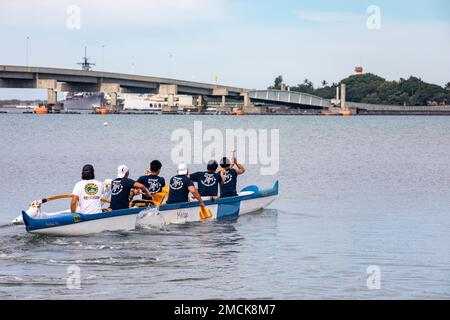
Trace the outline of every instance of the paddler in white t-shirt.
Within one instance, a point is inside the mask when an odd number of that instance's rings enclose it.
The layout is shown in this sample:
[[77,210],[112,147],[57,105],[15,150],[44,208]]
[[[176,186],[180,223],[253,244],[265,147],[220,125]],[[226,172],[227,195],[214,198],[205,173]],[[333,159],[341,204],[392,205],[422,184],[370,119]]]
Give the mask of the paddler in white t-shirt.
[[82,172],[82,180],[77,183],[74,188],[72,194],[72,199],[70,208],[72,213],[94,214],[98,213],[102,213],[102,207],[101,198],[103,194],[103,184],[95,179],[94,170],[93,165],[88,164],[83,167]]

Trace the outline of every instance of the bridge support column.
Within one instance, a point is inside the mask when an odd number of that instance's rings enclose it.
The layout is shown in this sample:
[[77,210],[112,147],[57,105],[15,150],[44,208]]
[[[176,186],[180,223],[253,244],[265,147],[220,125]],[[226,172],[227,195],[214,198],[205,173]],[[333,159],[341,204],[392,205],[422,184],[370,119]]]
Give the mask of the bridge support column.
[[224,87],[217,87],[213,88],[213,96],[220,96],[221,98],[221,102],[217,109],[217,112],[222,113],[229,113],[231,112],[231,108],[227,108],[226,105],[226,96],[229,95],[228,89]]
[[177,108],[175,106],[175,96],[177,93],[177,89],[178,89],[177,85],[164,84],[160,84],[158,93],[162,96],[167,96],[167,98],[168,104],[162,108],[162,112],[165,113],[170,113],[177,112]]
[[51,112],[55,113],[59,113],[61,110],[61,106],[57,101],[57,92],[56,90],[52,88],[48,88],[47,91],[47,107]]
[[175,98],[174,94],[169,94],[168,97],[168,106],[171,108],[175,107]]
[[225,108],[226,104],[226,97],[224,94],[221,99],[221,104],[219,105],[223,108]]
[[342,110],[346,110],[346,86],[343,82],[341,85],[340,100],[341,108]]
[[110,102],[111,110],[114,111],[118,111],[117,98],[117,92],[111,92],[110,95],[111,99]]
[[205,107],[204,102],[205,102],[203,98],[203,96],[199,95],[201,96],[198,96],[196,104],[198,112],[201,113],[204,111],[204,105]]
[[121,93],[121,89],[120,84],[116,83],[112,83],[102,82],[100,85],[99,91],[101,92],[108,93],[110,96],[110,110],[113,111],[119,111],[119,107],[117,103],[117,96],[120,91]]
[[249,107],[251,105],[249,96],[249,92],[244,92],[240,94],[243,96],[244,102],[244,107]]
[[57,92],[52,88],[48,88],[47,91],[47,96],[48,96],[47,100],[47,104],[51,106],[56,105],[57,101]]

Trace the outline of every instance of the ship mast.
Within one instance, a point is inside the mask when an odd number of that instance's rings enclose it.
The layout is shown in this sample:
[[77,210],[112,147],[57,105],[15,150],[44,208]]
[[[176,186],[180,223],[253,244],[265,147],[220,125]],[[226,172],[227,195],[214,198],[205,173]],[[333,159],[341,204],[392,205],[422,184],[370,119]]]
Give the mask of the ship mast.
[[80,62],[76,64],[81,65],[82,70],[85,71],[90,71],[92,70],[91,66],[95,66],[95,63],[90,63],[88,60],[90,59],[87,56],[87,47],[85,47],[85,54],[83,58],[82,57],[83,61],[84,62]]

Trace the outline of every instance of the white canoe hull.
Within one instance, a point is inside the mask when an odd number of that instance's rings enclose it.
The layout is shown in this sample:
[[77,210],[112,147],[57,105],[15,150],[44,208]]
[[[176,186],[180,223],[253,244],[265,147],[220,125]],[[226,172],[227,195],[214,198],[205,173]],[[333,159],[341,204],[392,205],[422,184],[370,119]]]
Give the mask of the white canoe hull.
[[[110,231],[131,230],[151,226],[159,227],[170,224],[181,224],[201,221],[199,202],[190,202],[175,204],[167,204],[160,207],[134,208],[89,215],[81,214],[62,213],[41,218],[30,217],[26,212],[21,212],[28,232],[38,234],[62,236],[78,236]],[[243,189],[238,196],[204,201],[213,216],[207,220],[219,220],[236,219],[241,215],[261,210],[271,204],[276,198],[278,194],[278,181],[273,188],[266,190],[260,190],[255,186],[250,186]]]
[[110,231],[123,231],[134,230],[136,226],[137,213],[133,215],[118,216],[116,217],[95,220],[91,221],[87,221],[80,223],[65,225],[42,229],[34,230],[30,231],[30,233],[57,236],[79,236],[92,234]]

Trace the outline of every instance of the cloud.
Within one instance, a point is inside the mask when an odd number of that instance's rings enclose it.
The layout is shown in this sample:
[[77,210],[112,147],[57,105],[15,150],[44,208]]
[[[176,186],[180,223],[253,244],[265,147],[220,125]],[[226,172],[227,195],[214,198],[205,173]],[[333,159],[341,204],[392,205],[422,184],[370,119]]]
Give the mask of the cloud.
[[347,12],[335,12],[313,11],[307,11],[299,10],[295,12],[297,19],[307,22],[322,23],[334,23],[351,22],[362,21],[366,19],[366,15]]

